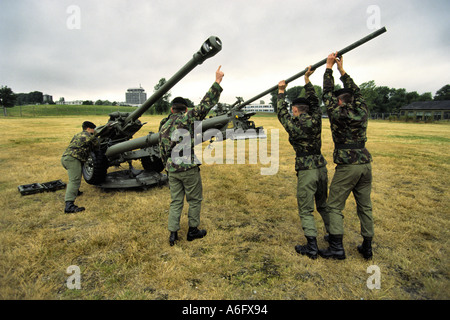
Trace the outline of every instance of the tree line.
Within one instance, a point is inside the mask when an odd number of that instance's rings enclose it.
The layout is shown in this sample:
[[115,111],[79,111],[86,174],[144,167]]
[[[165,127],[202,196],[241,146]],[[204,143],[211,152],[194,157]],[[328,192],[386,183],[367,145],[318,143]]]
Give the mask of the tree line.
[[15,105],[25,105],[38,104],[42,104],[43,102],[43,93],[38,91],[32,91],[34,92],[26,93],[20,93],[16,94],[15,93],[16,97]]
[[[450,83],[439,89],[433,97],[431,92],[420,94],[416,91],[409,92],[403,88],[398,89],[385,86],[377,86],[373,80],[360,84],[361,93],[364,97],[369,108],[370,113],[398,113],[400,108],[416,101],[433,101],[450,100]],[[4,110],[4,114],[6,117],[6,109],[16,105],[35,104],[43,104],[43,96],[42,92],[36,91],[26,94],[22,93],[16,94],[8,86],[1,86],[0,91],[0,105]],[[171,93],[168,91],[146,112],[150,114],[167,114],[170,110],[170,101]],[[298,97],[304,97],[305,91],[304,86],[295,86],[286,90],[286,99],[289,103]],[[82,103],[84,105],[117,105],[117,101],[112,103],[107,100],[98,100],[94,103],[92,100],[87,100]],[[277,106],[277,89],[270,93],[271,97],[271,103],[275,111]],[[320,105],[322,105],[322,86],[314,85],[315,90],[318,97]],[[166,78],[161,78],[158,83],[154,87],[154,92],[158,91],[166,82]],[[229,104],[219,103],[219,109],[223,112],[230,108]],[[187,98],[185,98],[190,107],[195,106],[193,102]],[[342,88],[340,84],[336,84],[335,91]],[[243,101],[242,96],[237,98]]]
[[[21,93],[15,94],[12,89],[6,86],[1,86],[0,91],[0,105],[4,110],[4,114],[6,117],[6,108],[10,108],[19,105],[30,105],[43,104],[44,102],[43,92],[36,91],[28,93]],[[150,114],[167,114],[170,110],[170,101],[171,93],[167,92],[145,113]],[[115,106],[120,104],[116,101],[112,102],[108,100],[99,100],[101,99],[95,101],[87,100],[82,101],[82,105],[110,105]],[[154,88],[154,93],[158,90],[167,82],[165,78],[161,78]],[[195,104],[189,99],[185,98],[190,108]],[[64,105],[64,98],[60,98],[59,102]],[[52,100],[49,104],[55,104]]]

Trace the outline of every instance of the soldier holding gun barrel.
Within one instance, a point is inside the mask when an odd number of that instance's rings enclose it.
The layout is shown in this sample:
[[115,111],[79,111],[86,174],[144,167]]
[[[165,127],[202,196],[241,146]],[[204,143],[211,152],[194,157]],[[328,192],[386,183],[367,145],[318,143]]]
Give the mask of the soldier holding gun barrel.
[[[345,259],[345,251],[343,245],[343,210],[347,199],[352,191],[356,201],[357,213],[361,227],[361,234],[364,239],[362,244],[357,249],[365,259],[370,259],[372,255],[372,240],[374,232],[371,197],[370,199],[372,180],[371,155],[365,146],[368,121],[368,108],[358,86],[354,82],[352,78],[347,74],[343,67],[343,57],[336,52],[329,55],[327,59],[323,83],[323,99],[330,121],[333,141],[335,145],[333,156],[336,167],[335,173],[330,186],[327,208],[330,220],[329,248],[325,250],[319,250],[319,254],[324,258]],[[341,75],[341,79],[345,88],[334,92],[333,67],[335,63]]]

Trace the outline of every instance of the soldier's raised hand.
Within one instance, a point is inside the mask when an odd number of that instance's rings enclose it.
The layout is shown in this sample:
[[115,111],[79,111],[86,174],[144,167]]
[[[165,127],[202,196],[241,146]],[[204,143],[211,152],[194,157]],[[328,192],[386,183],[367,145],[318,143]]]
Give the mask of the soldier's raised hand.
[[224,73],[219,69],[221,69],[221,65],[220,65],[217,70],[216,73],[216,81],[219,85],[220,84],[224,76]]
[[316,70],[311,68],[313,67],[311,65],[306,68],[307,70],[305,74],[306,77],[310,77],[315,71]]
[[343,56],[339,57],[336,57],[336,61],[337,67],[341,75],[344,75],[346,73],[343,67]]
[[284,93],[287,86],[286,82],[284,81],[286,80],[281,80],[278,84],[278,93]]
[[334,65],[336,61],[336,53],[332,53],[328,55],[326,64],[326,68],[331,69]]
[[309,81],[309,77],[314,73],[315,69],[314,68],[313,70],[311,65],[305,69],[307,69],[306,73],[305,71],[304,81],[305,79],[305,83],[306,85]]

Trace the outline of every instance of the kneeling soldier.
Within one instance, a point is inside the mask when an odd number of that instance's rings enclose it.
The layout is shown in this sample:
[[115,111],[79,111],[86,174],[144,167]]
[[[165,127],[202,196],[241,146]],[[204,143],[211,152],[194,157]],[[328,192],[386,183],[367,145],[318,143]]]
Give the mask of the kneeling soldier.
[[84,211],[85,207],[79,207],[74,204],[76,197],[81,194],[79,188],[81,183],[83,162],[86,162],[91,151],[98,147],[99,143],[95,135],[94,134],[96,126],[92,122],[86,121],[82,124],[83,131],[75,135],[72,139],[69,145],[63,154],[61,160],[62,166],[67,170],[69,179],[66,190],[65,199],[65,206],[64,213],[74,213]]

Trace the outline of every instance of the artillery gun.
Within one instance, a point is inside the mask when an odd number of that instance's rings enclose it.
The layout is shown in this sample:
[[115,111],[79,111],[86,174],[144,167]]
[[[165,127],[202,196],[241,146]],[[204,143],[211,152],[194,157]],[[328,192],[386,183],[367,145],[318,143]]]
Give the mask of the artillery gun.
[[[100,150],[91,153],[87,161],[83,166],[83,176],[86,182],[106,189],[117,188],[144,187],[163,183],[167,180],[167,176],[161,173],[164,168],[159,151],[159,133],[151,132],[146,136],[140,138],[132,139],[133,135],[145,124],[138,119],[146,111],[186,75],[198,65],[202,64],[207,59],[212,57],[221,50],[222,44],[219,38],[212,36],[204,42],[199,51],[194,54],[192,59],[174,75],[141,106],[132,112],[114,112],[109,114],[110,118],[107,124],[95,129],[100,143]],[[253,138],[254,132],[263,128],[256,128],[254,122],[248,120],[255,113],[247,113],[239,111],[235,111],[222,116],[212,117],[201,122],[203,132],[212,129],[220,130],[224,139]],[[107,173],[109,167],[113,166],[117,167],[128,161],[129,169]],[[140,160],[144,170],[137,170],[132,165],[132,160]],[[246,133],[252,133],[252,136],[246,136]]]
[[[138,119],[176,84],[197,66],[201,64],[207,59],[212,57],[218,53],[222,48],[221,40],[217,37],[211,35],[202,45],[189,61],[158,90],[139,107],[132,112],[114,112],[109,114],[109,120],[107,124],[96,128],[96,134],[100,143],[100,147],[98,151],[91,153],[89,159],[83,166],[82,174],[87,183],[107,188],[142,186],[163,182],[164,176],[159,174],[164,168],[159,155],[159,151],[157,143],[138,151],[118,155],[113,158],[106,156],[107,150],[117,144],[129,141],[135,133],[139,131],[145,123],[143,123]],[[140,159],[145,171],[153,173],[150,175],[140,175],[139,180],[133,179],[127,182],[128,176],[137,177],[140,173],[132,167],[131,161]],[[107,174],[107,171],[110,166],[118,166],[123,162],[128,162],[131,170]],[[120,179],[119,184],[115,183],[116,179]]]
[[[87,183],[106,188],[123,188],[147,186],[162,183],[168,178],[160,172],[164,169],[159,152],[159,133],[151,132],[146,136],[130,140],[132,136],[144,125],[137,119],[172,87],[196,66],[217,53],[221,50],[221,41],[216,37],[210,37],[190,61],[157,91],[139,108],[131,113],[114,112],[110,114],[110,121],[104,126],[98,127],[96,131],[99,137],[101,147],[98,152],[92,153],[88,161],[84,165],[82,173]],[[262,127],[256,127],[254,122],[248,119],[256,113],[241,111],[245,106],[270,93],[277,89],[277,85],[246,101],[238,100],[226,113],[211,117],[201,122],[201,133],[215,128],[221,139],[236,139],[267,138]],[[338,51],[338,55],[341,56],[382,34],[388,30],[384,27]],[[127,161],[131,169],[114,172],[107,174],[108,167],[117,166]],[[144,170],[137,170],[132,167],[131,161],[140,159]],[[287,84],[304,75],[307,71],[304,70],[285,80]],[[311,66],[313,70],[326,64],[326,58]],[[203,139],[196,138],[196,141],[203,142]]]

